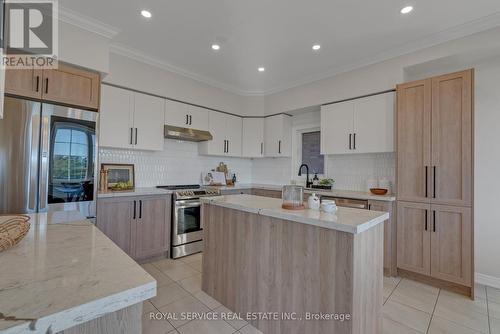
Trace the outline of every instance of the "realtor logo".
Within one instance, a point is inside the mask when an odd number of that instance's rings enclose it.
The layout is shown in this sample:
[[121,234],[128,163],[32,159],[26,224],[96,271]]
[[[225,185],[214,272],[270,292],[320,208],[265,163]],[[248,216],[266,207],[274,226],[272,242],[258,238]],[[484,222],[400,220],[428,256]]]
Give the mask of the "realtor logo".
[[57,0],[7,0],[5,3],[5,28],[3,45],[5,49],[6,54],[3,58],[3,65],[10,67],[21,68],[53,68],[57,65],[58,19]]

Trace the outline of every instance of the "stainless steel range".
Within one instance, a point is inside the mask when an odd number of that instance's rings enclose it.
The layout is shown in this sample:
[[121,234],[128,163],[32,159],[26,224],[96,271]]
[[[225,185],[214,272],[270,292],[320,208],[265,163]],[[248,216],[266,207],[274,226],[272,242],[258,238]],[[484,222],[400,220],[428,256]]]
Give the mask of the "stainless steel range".
[[178,258],[203,251],[203,228],[201,218],[201,197],[216,196],[220,195],[219,189],[215,188],[203,188],[198,185],[176,185],[174,186],[158,186],[158,188],[173,190],[172,231],[171,254],[172,258]]

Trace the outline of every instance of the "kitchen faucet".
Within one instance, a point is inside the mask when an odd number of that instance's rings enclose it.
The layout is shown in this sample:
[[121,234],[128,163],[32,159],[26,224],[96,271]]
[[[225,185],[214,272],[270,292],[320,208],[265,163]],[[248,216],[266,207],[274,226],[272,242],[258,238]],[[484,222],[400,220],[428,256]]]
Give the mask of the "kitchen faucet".
[[310,187],[313,183],[309,178],[309,166],[306,164],[302,164],[299,168],[298,176],[302,176],[302,168],[305,167],[306,169],[306,188],[310,188]]

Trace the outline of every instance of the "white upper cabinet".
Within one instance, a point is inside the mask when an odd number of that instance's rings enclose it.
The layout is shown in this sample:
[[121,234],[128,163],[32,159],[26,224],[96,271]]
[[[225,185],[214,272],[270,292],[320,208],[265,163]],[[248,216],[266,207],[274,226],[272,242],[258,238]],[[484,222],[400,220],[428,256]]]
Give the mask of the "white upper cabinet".
[[208,131],[209,127],[209,110],[204,108],[199,107],[190,105],[187,106],[187,107],[189,119],[189,125],[186,127],[195,129]]
[[105,85],[102,85],[100,116],[100,129],[99,136],[100,140],[99,145],[107,147],[148,150],[162,150],[164,139],[163,135],[164,113],[164,100],[160,98],[138,93],[123,89]]
[[242,134],[242,119],[239,117],[215,111],[209,111],[209,130],[213,137],[213,140],[199,143],[199,150],[200,154],[208,155],[227,156],[233,156],[237,157],[241,156]]
[[133,98],[134,92],[106,85],[101,85],[101,105],[99,113],[100,117],[99,146],[119,148],[132,148],[134,136],[133,113]]
[[266,157],[290,157],[291,155],[292,138],[291,121],[291,117],[287,115],[281,114],[276,116],[266,117],[264,121],[264,126],[265,130],[264,135],[264,152]]
[[165,105],[165,124],[173,126],[182,127],[188,127],[189,123],[189,118],[187,105],[183,103],[178,102],[169,100],[166,100]]
[[376,95],[371,97],[360,99],[355,103],[354,122],[354,128],[353,132],[356,136],[355,151],[361,153],[394,152],[394,132],[395,128],[394,117],[395,112],[394,103],[394,92]]
[[264,156],[264,118],[243,118],[242,143],[242,156],[249,158],[260,158]]
[[329,105],[321,107],[321,154],[342,154],[371,153],[394,152],[394,93],[390,92],[369,97]]
[[208,130],[209,116],[209,110],[200,107],[194,106],[179,102],[168,100],[166,100],[165,111],[165,124],[179,127],[196,129],[201,130]]
[[165,99],[143,94],[135,93],[134,96],[134,126],[135,130],[134,137],[134,149],[159,151],[163,150],[164,140],[163,126],[164,122],[164,109]]
[[226,139],[227,141],[226,146],[226,151],[229,156],[241,157],[242,153],[242,118],[237,116],[230,115],[226,115]]
[[340,154],[353,153],[352,149],[353,145],[353,124],[354,104],[351,102],[342,102],[321,107],[321,154]]

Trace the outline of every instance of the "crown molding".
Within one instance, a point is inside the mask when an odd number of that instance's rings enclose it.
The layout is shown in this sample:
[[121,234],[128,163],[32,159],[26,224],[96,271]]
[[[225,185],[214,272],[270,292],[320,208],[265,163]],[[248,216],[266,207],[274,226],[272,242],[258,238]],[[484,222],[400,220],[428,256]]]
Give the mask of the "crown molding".
[[154,57],[152,57],[138,50],[116,43],[112,43],[110,46],[110,52],[136,60],[162,69],[197,81],[229,92],[235,94],[245,96],[263,96],[265,92],[259,91],[246,91],[237,89],[232,86],[210,78],[195,73],[173,65],[169,63]]
[[60,21],[67,23],[88,31],[95,33],[104,37],[108,39],[111,39],[119,33],[120,29],[104,23],[95,19],[88,17],[64,7],[59,6],[58,11],[58,17]]
[[304,85],[312,83],[316,81],[327,79],[340,74],[395,58],[424,49],[478,33],[495,28],[500,26],[500,11],[499,12],[456,26],[444,30],[409,43],[398,48],[394,48],[370,58],[358,62],[354,62],[345,66],[339,67],[334,67],[318,75],[313,75],[308,77],[288,84],[277,86],[263,92],[263,95],[271,95]]

